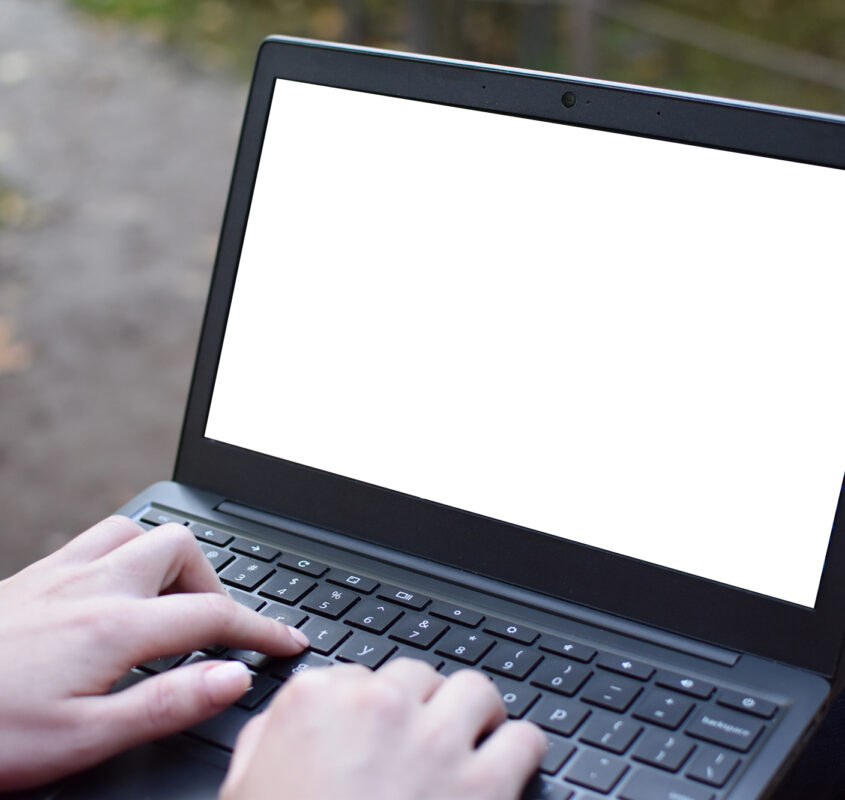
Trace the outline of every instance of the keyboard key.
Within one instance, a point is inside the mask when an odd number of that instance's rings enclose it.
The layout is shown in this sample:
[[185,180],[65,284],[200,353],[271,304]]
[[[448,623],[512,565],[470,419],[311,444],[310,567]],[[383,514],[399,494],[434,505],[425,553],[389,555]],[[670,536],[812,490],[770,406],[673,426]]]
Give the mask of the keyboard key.
[[436,649],[438,654],[453,658],[466,664],[476,664],[494,644],[495,640],[491,637],[468,630],[453,629],[443,637]]
[[548,748],[540,767],[541,772],[552,775],[558,772],[575,751],[576,747],[568,741],[559,737],[552,735],[547,735],[547,744]]
[[537,651],[508,643],[498,643],[486,657],[482,665],[483,669],[520,680],[525,678],[543,658]]
[[201,523],[192,523],[189,528],[198,540],[221,547],[226,545],[234,539],[233,535],[205,525]]
[[379,667],[391,654],[397,647],[385,640],[363,632],[356,632],[344,644],[336,655],[337,660],[362,664],[373,669]]
[[713,707],[707,707],[696,714],[685,730],[689,735],[743,752],[747,752],[751,748],[763,729],[765,725],[753,721],[748,715],[735,712],[730,710]]
[[349,590],[331,586],[321,586],[309,595],[308,599],[300,606],[307,611],[312,611],[335,620],[343,614],[359,599],[359,595]]
[[692,751],[694,746],[693,742],[683,735],[656,730],[649,730],[638,743],[632,754],[634,759],[675,773],[686,760]]
[[551,657],[546,659],[533,675],[530,681],[535,685],[549,689],[560,694],[574,695],[591,675],[592,671],[588,668],[564,659]]
[[327,565],[311,560],[299,555],[288,553],[283,553],[280,557],[277,563],[281,566],[293,569],[318,578],[328,571],[329,567]]
[[777,705],[771,702],[758,697],[730,690],[721,690],[717,698],[717,703],[721,705],[742,711],[767,719],[771,719],[778,709]]
[[493,681],[501,693],[509,718],[521,718],[540,696],[540,692],[530,686],[497,675],[493,677]]
[[534,776],[526,787],[522,795],[521,800],[571,800],[573,793],[569,788],[562,785],[539,776]]
[[577,729],[590,713],[589,709],[579,702],[568,698],[547,697],[540,700],[529,713],[528,719],[548,731],[565,736],[569,736]]
[[565,772],[565,779],[571,782],[604,793],[609,792],[618,782],[628,768],[625,761],[613,755],[608,755],[592,750],[584,750],[578,754]]
[[280,685],[279,682],[265,675],[253,675],[252,680],[252,685],[238,701],[236,701],[236,705],[247,710],[252,710],[256,708],[266,699],[278,689]]
[[269,598],[288,604],[294,604],[300,600],[318,584],[307,577],[289,570],[278,570],[276,574],[265,584],[260,588],[260,594]]
[[632,776],[619,793],[620,800],[713,800],[713,793],[703,788],[677,778],[649,770],[639,769]]
[[302,626],[301,630],[307,635],[311,643],[311,651],[325,655],[332,651],[353,632],[344,625],[319,618],[313,618]]
[[590,662],[595,656],[597,651],[593,648],[562,638],[543,634],[539,643],[539,649],[555,654],[564,656],[571,659],[585,663]]
[[693,708],[694,702],[679,695],[661,689],[657,689],[649,692],[640,700],[633,712],[633,716],[639,719],[653,723],[672,730],[677,729],[683,720]]
[[189,654],[177,654],[179,655],[164,656],[150,660],[142,664],[138,665],[138,669],[153,673],[160,673],[168,670],[176,666],[186,660]]
[[140,521],[156,526],[171,523],[182,525],[189,525],[189,520],[181,516],[161,511],[157,509],[151,508],[143,514]]
[[429,610],[429,614],[469,627],[477,627],[484,619],[484,615],[470,609],[441,601],[434,601]]
[[378,582],[370,578],[362,576],[339,569],[331,569],[326,577],[327,581],[340,585],[351,586],[357,591],[366,594],[372,593],[378,586]]
[[[212,655],[203,651],[198,651],[190,655],[187,660],[182,663],[186,666],[197,663],[203,663],[218,657],[217,655]],[[221,648],[221,652],[225,652],[226,648]]]
[[601,668],[632,677],[642,681],[648,680],[655,671],[651,665],[620,656],[612,655],[603,653],[599,655],[596,663]]
[[488,618],[483,627],[484,631],[525,644],[532,644],[539,636],[538,632],[527,627],[495,618]]
[[393,601],[405,606],[418,610],[422,610],[430,602],[430,598],[420,594],[398,587],[384,584],[377,596],[381,598]]
[[227,592],[232,599],[248,608],[257,611],[266,605],[266,601],[257,596],[240,590],[235,588],[231,588],[227,587]]
[[252,591],[275,571],[272,566],[243,556],[239,556],[219,574],[223,582],[240,588],[247,591]]
[[214,568],[218,572],[233,560],[234,556],[230,553],[215,546],[201,542],[200,546],[204,554],[209,562]]
[[135,667],[118,679],[110,688],[109,693],[115,693],[131,687],[150,677],[152,673],[142,672]]
[[231,751],[234,747],[235,742],[240,731],[253,714],[242,708],[232,706],[225,709],[216,715],[199,723],[188,729],[186,733]]
[[582,700],[615,711],[622,712],[626,710],[641,691],[642,686],[634,681],[596,673],[590,680],[582,695]]
[[655,682],[659,686],[670,689],[702,699],[708,699],[716,688],[713,684],[685,675],[663,670],[659,671]]
[[733,753],[707,745],[701,745],[687,771],[688,776],[697,780],[716,787],[722,787],[727,781],[740,763],[740,758]]
[[643,726],[636,723],[634,721],[603,712],[597,712],[592,715],[579,736],[581,740],[585,742],[620,755],[626,752],[630,745],[643,729]]
[[414,613],[408,614],[398,623],[394,626],[390,634],[390,638],[424,649],[428,648],[449,628],[446,623],[428,616]]
[[225,659],[241,661],[253,670],[259,671],[265,667],[270,661],[272,657],[258,651],[245,649],[234,648],[229,650],[225,653]]
[[307,651],[301,654],[283,659],[276,659],[271,663],[270,672],[274,677],[285,680],[300,672],[313,668],[319,668],[331,666],[334,663],[329,659],[310,651]]
[[298,627],[309,617],[304,613],[297,609],[293,609],[277,603],[270,603],[260,611],[261,615],[270,617],[289,626]]
[[236,537],[235,541],[229,547],[235,552],[247,555],[252,558],[267,562],[275,560],[281,553],[278,549],[271,546],[242,538]]
[[388,603],[365,597],[361,602],[357,604],[347,616],[345,622],[356,627],[380,634],[386,630],[404,613],[401,609]]

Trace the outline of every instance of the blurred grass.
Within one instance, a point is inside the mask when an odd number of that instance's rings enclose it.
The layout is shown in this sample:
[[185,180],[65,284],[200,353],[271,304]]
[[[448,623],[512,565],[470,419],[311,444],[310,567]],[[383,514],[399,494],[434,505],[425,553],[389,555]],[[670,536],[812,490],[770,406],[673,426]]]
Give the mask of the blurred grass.
[[[71,0],[76,6],[104,18],[137,23],[151,36],[186,49],[201,62],[249,73],[260,39],[276,33],[430,53],[443,56],[534,68],[845,114],[845,0],[593,0],[591,13],[585,0],[297,0]],[[762,59],[749,52],[759,50],[754,43],[762,45]]]
[[[247,0],[243,3],[232,0],[72,0],[74,5],[88,12],[140,25],[149,35],[188,49],[203,62],[232,67],[245,74],[251,69],[260,40],[271,34],[284,34],[336,41],[350,41],[349,16],[343,4],[329,0]],[[398,3],[381,3],[386,6]]]
[[11,186],[0,177],[0,229],[22,226],[29,214],[29,205],[23,195],[16,189]]

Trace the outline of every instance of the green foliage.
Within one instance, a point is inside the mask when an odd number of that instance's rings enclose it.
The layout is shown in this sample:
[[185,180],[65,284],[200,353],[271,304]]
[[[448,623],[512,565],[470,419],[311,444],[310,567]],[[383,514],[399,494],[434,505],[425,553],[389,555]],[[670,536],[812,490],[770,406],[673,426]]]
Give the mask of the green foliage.
[[592,11],[585,0],[549,0],[545,3],[512,0],[144,0],[73,0],[79,7],[99,15],[137,23],[158,36],[188,48],[201,59],[232,65],[248,72],[259,41],[271,32],[419,51],[465,59],[508,64],[772,103],[845,113],[845,2],[841,0],[623,0],[595,3]]

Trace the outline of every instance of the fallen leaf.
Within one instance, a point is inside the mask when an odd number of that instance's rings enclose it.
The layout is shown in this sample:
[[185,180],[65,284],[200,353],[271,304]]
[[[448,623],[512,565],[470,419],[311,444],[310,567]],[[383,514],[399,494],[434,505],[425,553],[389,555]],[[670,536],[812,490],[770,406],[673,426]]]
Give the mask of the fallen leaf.
[[0,317],[0,375],[26,370],[33,364],[33,356],[31,347],[25,343],[16,341],[14,335],[14,322],[8,318]]

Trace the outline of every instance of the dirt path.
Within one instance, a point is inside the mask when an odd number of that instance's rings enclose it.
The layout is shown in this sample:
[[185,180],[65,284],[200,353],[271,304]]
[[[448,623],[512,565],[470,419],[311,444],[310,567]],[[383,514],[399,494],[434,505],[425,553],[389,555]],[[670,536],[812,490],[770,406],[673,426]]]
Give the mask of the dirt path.
[[0,579],[63,542],[71,535],[116,508],[148,483],[170,476],[220,217],[222,212],[246,90],[239,82],[196,70],[178,56],[131,31],[92,23],[56,0],[3,0],[0,4]]

